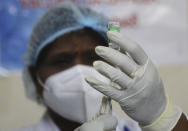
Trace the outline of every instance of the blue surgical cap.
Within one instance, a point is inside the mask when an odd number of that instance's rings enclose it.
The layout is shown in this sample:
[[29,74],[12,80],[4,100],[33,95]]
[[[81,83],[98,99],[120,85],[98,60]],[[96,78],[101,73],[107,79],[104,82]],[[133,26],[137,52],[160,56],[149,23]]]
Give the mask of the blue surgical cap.
[[61,4],[56,7],[51,9],[44,14],[39,20],[33,29],[27,49],[26,53],[24,56],[24,61],[26,65],[23,71],[23,78],[26,95],[29,98],[41,104],[43,104],[43,103],[42,99],[37,99],[39,98],[36,91],[35,85],[32,78],[29,70],[29,66],[35,66],[38,57],[43,48],[45,47],[59,37],[67,33],[78,30],[88,27],[99,33],[102,37],[107,40],[106,32],[107,30],[107,20],[104,16],[93,11],[83,6],[81,6],[74,4],[70,2],[62,2]]
[[38,57],[42,49],[59,37],[67,33],[88,27],[94,30],[100,34],[106,39],[107,23],[107,19],[102,15],[97,13],[86,7],[77,5],[67,1],[62,3],[56,7],[51,9],[44,14],[39,20],[33,29],[27,49],[26,53],[24,57],[24,61],[26,65],[27,66],[32,65],[33,67],[36,63]]

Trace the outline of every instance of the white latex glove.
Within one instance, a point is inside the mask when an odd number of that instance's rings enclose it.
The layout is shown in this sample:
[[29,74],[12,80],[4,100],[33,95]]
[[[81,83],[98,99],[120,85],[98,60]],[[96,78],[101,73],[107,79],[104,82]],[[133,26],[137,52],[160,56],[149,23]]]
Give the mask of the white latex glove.
[[[111,79],[113,82],[118,84],[122,89],[118,89],[107,85],[96,78],[91,77],[87,77],[86,80],[89,84],[97,90],[110,97],[119,103],[123,110],[128,115],[133,119],[138,122],[142,125],[142,129],[146,131],[167,131],[172,129],[175,125],[179,119],[181,115],[181,111],[177,107],[170,104],[166,96],[164,91],[163,84],[157,71],[155,67],[151,61],[141,47],[133,41],[119,33],[114,31],[108,31],[107,34],[110,40],[119,45],[123,52],[128,52],[131,58],[125,54],[118,51],[107,47],[100,46],[96,47],[96,53],[107,61],[108,63],[101,61],[95,61],[93,65],[95,69],[105,76]],[[118,69],[114,67],[120,68]]]
[[104,115],[100,116],[96,119],[92,121],[85,123],[80,127],[74,130],[75,131],[115,131],[115,130],[117,126],[117,121],[115,117],[111,115]]

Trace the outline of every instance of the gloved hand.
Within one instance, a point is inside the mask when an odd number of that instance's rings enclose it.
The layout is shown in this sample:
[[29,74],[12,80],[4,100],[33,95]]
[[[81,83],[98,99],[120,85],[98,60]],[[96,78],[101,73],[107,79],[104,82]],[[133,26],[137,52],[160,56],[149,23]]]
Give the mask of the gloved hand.
[[[157,71],[151,60],[148,57],[141,47],[133,41],[119,33],[114,31],[108,31],[107,34],[110,40],[120,46],[123,53],[113,49],[106,47],[100,46],[96,47],[96,53],[107,61],[108,63],[101,61],[95,61],[93,65],[95,69],[105,76],[109,78],[113,82],[118,84],[122,89],[118,89],[113,87],[102,82],[96,78],[91,77],[87,77],[86,80],[89,84],[97,90],[110,97],[119,103],[124,112],[141,125],[143,130],[148,131],[164,131],[171,130],[175,125],[179,119],[181,115],[181,110],[177,107],[171,104],[170,104],[169,100],[164,91],[163,84]],[[125,51],[126,52],[130,55],[126,55]]]
[[115,131],[117,124],[117,122],[116,118],[111,115],[103,115],[101,116],[100,116],[96,119],[92,121],[85,123],[80,127],[74,130],[75,131]]

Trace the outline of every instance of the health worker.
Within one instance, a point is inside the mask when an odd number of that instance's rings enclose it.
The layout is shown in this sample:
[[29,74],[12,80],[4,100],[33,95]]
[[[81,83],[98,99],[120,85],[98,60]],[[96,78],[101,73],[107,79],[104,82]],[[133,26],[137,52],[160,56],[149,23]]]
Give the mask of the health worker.
[[[31,99],[46,107],[47,111],[39,123],[20,130],[18,131],[108,131],[141,131],[166,131],[170,130],[177,131],[183,131],[188,129],[186,119],[180,108],[172,103],[169,98],[164,89],[163,84],[154,65],[139,45],[130,39],[117,32],[107,31],[107,27],[108,19],[86,7],[77,5],[70,2],[63,2],[56,7],[49,10],[41,17],[33,29],[24,59],[25,65],[23,73],[23,78],[27,96]],[[103,113],[100,113],[102,99],[104,95],[109,97],[118,102],[125,113],[137,123],[134,127],[130,124],[125,123],[121,127],[116,116],[108,110],[104,110]],[[108,47],[108,38],[118,45],[122,48],[122,52],[117,51]],[[111,86],[110,81],[117,83],[121,89],[117,89]],[[126,56],[125,52],[128,52],[130,56]]]

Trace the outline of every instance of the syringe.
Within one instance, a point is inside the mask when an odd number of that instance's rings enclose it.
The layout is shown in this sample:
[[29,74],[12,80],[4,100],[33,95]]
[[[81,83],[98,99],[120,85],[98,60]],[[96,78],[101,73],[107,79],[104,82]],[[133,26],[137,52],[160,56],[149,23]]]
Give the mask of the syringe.
[[[92,119],[95,119],[99,116],[105,114],[112,114],[112,106],[111,99],[110,97],[106,97],[104,96],[102,100],[100,109],[98,114],[96,114],[96,116]],[[111,31],[115,31],[120,32],[120,24],[121,23],[112,21],[108,23],[108,30]],[[120,48],[117,44],[113,43],[110,39],[109,41],[109,47],[114,49],[120,51]],[[119,88],[119,87],[116,83],[112,82],[109,84],[115,88]]]
[[[104,110],[107,110],[108,108],[108,113],[112,113],[112,109],[111,98],[109,97],[103,97],[103,100],[102,105],[100,111],[102,111],[103,114]],[[115,31],[120,32],[120,24],[121,23],[112,21],[108,23],[108,30],[111,31]],[[113,43],[110,39],[109,41],[109,47],[114,49],[120,51],[120,48],[117,44]],[[119,87],[116,83],[112,82],[109,84],[115,88],[119,88]]]

